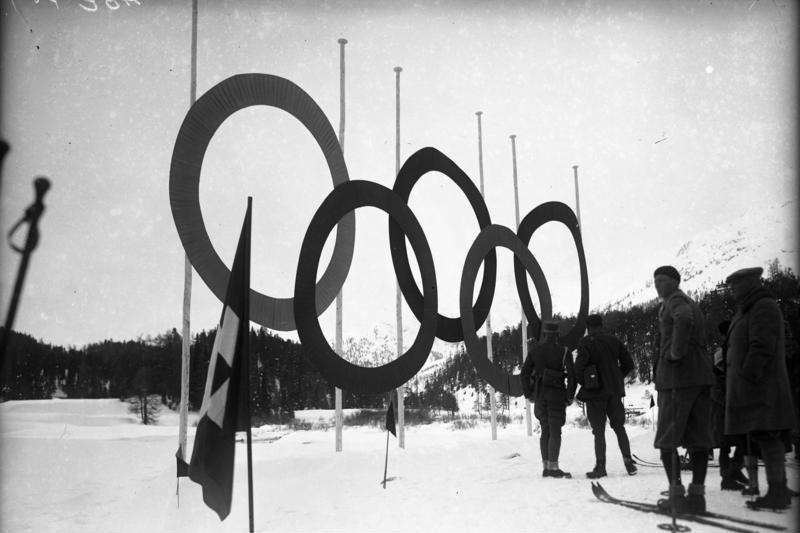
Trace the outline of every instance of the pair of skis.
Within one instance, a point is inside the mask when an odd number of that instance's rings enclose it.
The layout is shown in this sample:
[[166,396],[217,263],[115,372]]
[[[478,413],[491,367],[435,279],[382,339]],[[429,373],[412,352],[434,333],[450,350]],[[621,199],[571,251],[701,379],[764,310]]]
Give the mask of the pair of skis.
[[[786,527],[769,523],[712,512],[706,512],[702,514],[678,514],[677,518],[684,521],[690,521],[727,530],[736,533],[757,533],[757,530],[742,526],[748,526],[777,531],[786,531]],[[656,504],[619,499],[612,496],[598,483],[592,481],[592,490],[596,498],[602,502],[618,505],[638,511],[663,515],[671,517],[672,513],[659,508]]]

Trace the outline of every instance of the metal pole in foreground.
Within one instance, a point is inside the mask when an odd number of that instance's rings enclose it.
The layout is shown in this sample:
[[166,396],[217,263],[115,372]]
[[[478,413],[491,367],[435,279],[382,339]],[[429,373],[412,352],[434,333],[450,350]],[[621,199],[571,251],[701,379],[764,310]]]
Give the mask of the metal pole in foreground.
[[[339,141],[342,152],[344,152],[345,110],[345,59],[344,50],[347,39],[341,38],[337,41],[340,46],[340,112]],[[342,434],[343,422],[342,399],[342,390],[336,386],[335,391],[335,448],[337,452],[342,451]],[[342,348],[343,300],[342,290],[340,290],[336,299],[336,329],[335,348],[338,355],[343,356]]]
[[[515,141],[516,135],[512,134],[510,137],[512,145],[513,181],[514,188],[515,210],[515,219],[516,227],[519,228],[520,222],[520,218],[518,192],[518,184],[516,154]],[[521,331],[522,357],[523,365],[528,356],[527,337],[527,320],[523,309],[521,307]],[[528,436],[532,436],[533,432],[532,427],[531,406],[530,402],[526,397],[525,402],[525,408],[526,430]]]
[[[14,319],[24,283],[31,254],[38,244],[39,236],[38,222],[45,209],[43,202],[44,195],[50,187],[50,181],[45,177],[41,176],[34,179],[35,200],[25,211],[23,216],[12,228],[8,234],[10,244],[13,250],[22,255],[15,282],[3,330],[0,335],[0,374],[5,380],[6,374],[13,372],[13,361],[8,360],[6,351],[12,332]],[[28,223],[28,231],[24,246],[20,248],[11,243],[11,237],[24,223]]]
[[[400,166],[400,73],[403,67],[397,66],[393,69],[396,74],[396,164],[395,175],[399,174]],[[399,282],[396,282],[396,311],[397,333],[397,355],[399,359],[403,352],[402,308],[402,294],[399,286]],[[400,385],[397,389],[398,411],[398,443],[400,448],[404,448],[404,395],[405,385]]]
[[[478,126],[478,140],[479,162],[480,190],[482,196],[485,200],[484,185],[483,160],[482,153],[482,132],[481,121],[482,111],[476,111]],[[495,389],[489,384],[490,403],[491,429],[492,440],[497,440],[497,411],[495,393]],[[486,334],[487,356],[491,362],[493,358],[491,319],[489,312],[486,319]]]

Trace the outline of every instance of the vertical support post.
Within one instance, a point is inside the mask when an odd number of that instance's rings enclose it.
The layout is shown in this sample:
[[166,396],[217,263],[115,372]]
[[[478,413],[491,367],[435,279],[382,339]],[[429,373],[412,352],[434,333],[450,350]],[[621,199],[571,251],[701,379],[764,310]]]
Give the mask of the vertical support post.
[[[513,179],[515,206],[515,219],[516,227],[518,230],[520,223],[520,217],[518,191],[518,182],[515,141],[516,135],[510,135],[512,150],[512,157]],[[522,359],[523,365],[528,356],[527,335],[527,320],[523,309],[520,306],[521,317],[520,327],[521,329]],[[531,406],[529,399],[525,398],[525,410],[526,430],[527,436],[532,436],[533,433],[532,429]]]
[[[179,414],[179,445],[181,460],[187,462],[188,397],[190,384],[190,348],[191,342],[190,323],[192,280],[192,266],[187,254],[184,259],[184,279],[182,317],[182,328],[181,335],[182,339],[181,356],[181,390]],[[190,107],[194,105],[196,98],[197,57],[197,34],[198,12],[198,0],[192,0],[192,20],[190,66]],[[179,492],[179,481],[178,477],[178,494]]]
[[[403,67],[397,66],[394,69],[396,81],[396,140],[395,147],[396,154],[395,177],[399,173],[400,165],[400,73]],[[397,355],[399,358],[403,352],[402,306],[402,294],[398,282],[396,282],[396,291]],[[405,385],[400,385],[397,390],[398,420],[398,444],[400,448],[405,448],[404,431],[404,395]]]
[[[482,129],[481,121],[482,111],[476,111],[478,126],[478,148],[479,162],[480,192],[485,201],[483,164],[482,147]],[[492,440],[497,440],[497,411],[495,389],[489,384],[491,429]],[[491,317],[489,312],[486,319],[486,334],[487,356],[491,362],[493,359],[492,338]]]
[[582,229],[580,213],[579,193],[578,178],[578,166],[573,164],[574,176],[575,193],[576,201],[576,214],[578,222],[578,226]]
[[[344,154],[345,112],[345,55],[344,50],[347,39],[341,38],[337,41],[340,46],[340,111],[339,140],[341,149]],[[342,437],[343,421],[342,390],[337,387],[335,387],[335,447],[337,452],[342,451]],[[336,331],[335,348],[338,355],[343,356],[342,343],[343,311],[343,290],[340,290],[336,299]]]

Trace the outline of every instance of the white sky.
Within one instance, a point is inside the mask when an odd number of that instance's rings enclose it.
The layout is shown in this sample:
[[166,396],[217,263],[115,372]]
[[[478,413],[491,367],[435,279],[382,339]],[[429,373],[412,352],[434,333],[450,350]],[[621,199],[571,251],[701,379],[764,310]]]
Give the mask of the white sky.
[[[401,65],[401,162],[424,145],[438,147],[478,183],[477,110],[482,112],[486,200],[494,223],[515,226],[510,135],[516,134],[521,216],[546,200],[575,204],[572,165],[579,165],[581,210],[593,308],[632,289],[658,265],[671,260],[682,242],[749,209],[766,209],[796,196],[797,6],[784,0],[692,2],[334,2],[199,2],[197,96],[231,75],[252,71],[287,77],[308,92],[339,131],[339,37],[347,38],[345,156],[351,179],[367,179],[392,187],[395,165],[395,66]],[[183,252],[169,208],[168,175],[176,135],[189,105],[191,2],[141,0],[133,5],[98,2],[97,12],[87,12],[88,0],[2,0],[2,108],[0,133],[12,148],[3,166],[1,221],[4,235],[32,199],[32,178],[46,174],[53,182],[14,328],[50,342],[79,345],[108,338],[127,339],[180,327],[183,286]],[[292,296],[299,249],[309,220],[332,186],[327,168],[314,140],[296,120],[278,109],[259,107],[239,111],[220,127],[206,153],[200,185],[204,220],[219,255],[230,265],[248,194],[254,197],[252,280],[255,289],[273,296]],[[479,229],[466,200],[444,176],[429,173],[412,192],[410,204],[428,236],[437,269],[440,313],[458,315],[458,287],[464,255]],[[345,287],[344,337],[368,335],[373,327],[394,327],[395,288],[384,213],[371,208],[358,210],[354,261]],[[579,302],[577,256],[566,228],[550,223],[535,235],[531,248],[547,274],[557,312],[576,313]],[[495,331],[520,320],[510,252],[501,249],[492,321]],[[212,328],[222,306],[197,276],[193,277],[192,330]],[[0,311],[4,318],[19,259],[1,244]],[[333,306],[320,317],[324,329],[333,338]],[[406,308],[407,344],[418,325]]]

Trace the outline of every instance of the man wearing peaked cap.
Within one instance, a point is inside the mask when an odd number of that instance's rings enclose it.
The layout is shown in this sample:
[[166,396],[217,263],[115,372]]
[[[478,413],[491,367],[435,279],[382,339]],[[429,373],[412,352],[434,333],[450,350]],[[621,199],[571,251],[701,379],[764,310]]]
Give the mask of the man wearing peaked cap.
[[539,421],[541,429],[540,442],[540,451],[543,463],[543,477],[564,478],[571,478],[571,474],[560,469],[558,461],[561,444],[561,429],[566,421],[566,407],[573,402],[576,387],[572,357],[567,348],[558,343],[559,323],[552,321],[544,321],[543,326],[544,341],[533,347],[523,365],[520,375],[524,394],[534,405],[534,414]]
[[786,509],[790,504],[791,498],[787,487],[784,457],[790,432],[797,424],[786,364],[784,318],[774,297],[762,284],[760,277],[764,270],[759,267],[737,270],[726,279],[737,305],[737,310],[728,329],[726,387],[725,434],[730,436],[745,435],[757,443],[764,461],[768,487],[768,494],[746,504],[752,508]]

